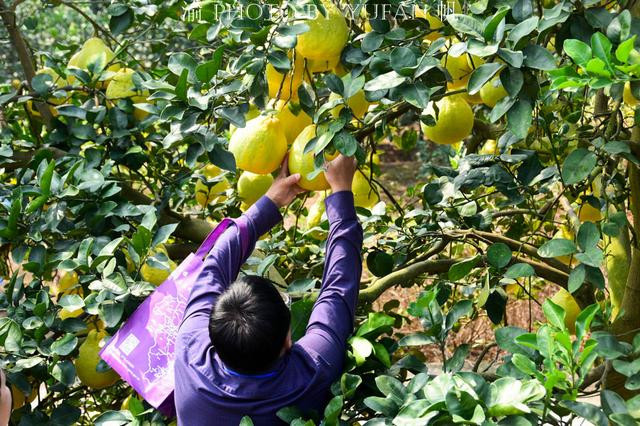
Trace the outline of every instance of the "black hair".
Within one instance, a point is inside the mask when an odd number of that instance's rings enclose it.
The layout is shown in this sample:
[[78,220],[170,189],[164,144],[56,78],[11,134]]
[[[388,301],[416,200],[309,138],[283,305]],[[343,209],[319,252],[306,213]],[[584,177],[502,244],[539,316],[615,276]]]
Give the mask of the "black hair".
[[290,322],[290,313],[282,297],[271,280],[259,276],[247,275],[237,279],[218,299],[209,319],[209,332],[214,349],[227,367],[237,372],[247,374],[255,374],[267,372],[279,358],[289,332]]

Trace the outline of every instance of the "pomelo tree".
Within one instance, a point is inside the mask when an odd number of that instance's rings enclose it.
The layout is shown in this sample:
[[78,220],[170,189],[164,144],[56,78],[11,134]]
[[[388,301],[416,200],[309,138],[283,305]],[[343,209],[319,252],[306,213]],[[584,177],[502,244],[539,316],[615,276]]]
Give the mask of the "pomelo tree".
[[[367,268],[360,293],[359,322],[349,344],[347,367],[324,413],[300,413],[293,407],[281,410],[280,417],[293,424],[564,424],[578,417],[599,425],[634,425],[640,418],[640,336],[640,176],[640,135],[636,105],[640,103],[640,23],[636,1],[480,0],[463,4],[431,2],[214,2],[114,2],[95,12],[64,1],[42,4],[55,11],[68,9],[95,32],[84,40],[44,40],[21,10],[30,3],[0,1],[0,15],[21,75],[15,82],[5,73],[0,92],[0,274],[3,278],[0,326],[1,364],[14,388],[14,421],[20,424],[130,424],[172,422],[140,400],[97,356],[98,349],[184,257],[195,248],[222,217],[239,215],[264,192],[288,150],[291,170],[303,174],[303,185],[310,191],[287,207],[285,222],[263,238],[247,267],[275,278],[292,297],[293,337],[300,337],[319,285],[328,226],[321,202],[327,188],[321,165],[338,152],[358,157],[360,168],[352,187],[365,232],[363,260]],[[390,139],[421,162],[416,183],[401,194],[390,191],[379,151]],[[483,315],[496,327],[494,341],[452,346],[451,335]],[[506,314],[507,302],[519,297],[542,310],[545,320],[523,329],[513,325]],[[422,292],[402,310],[398,300],[376,303],[387,289],[418,285]],[[485,370],[486,354],[498,347],[497,362]],[[436,348],[437,359],[424,359],[423,348]],[[420,332],[402,332],[408,323],[420,324]],[[597,391],[600,404],[580,398]]]

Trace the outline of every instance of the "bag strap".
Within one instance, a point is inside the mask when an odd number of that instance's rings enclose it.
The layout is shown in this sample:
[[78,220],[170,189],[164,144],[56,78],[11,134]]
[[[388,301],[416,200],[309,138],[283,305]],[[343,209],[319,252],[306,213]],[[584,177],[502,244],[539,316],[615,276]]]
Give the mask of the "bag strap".
[[237,220],[225,218],[210,232],[198,249],[196,253],[196,257],[204,259],[211,250],[217,240],[230,225],[235,224],[238,228],[240,234],[243,258],[246,257],[249,243],[249,235],[246,220],[240,218]]

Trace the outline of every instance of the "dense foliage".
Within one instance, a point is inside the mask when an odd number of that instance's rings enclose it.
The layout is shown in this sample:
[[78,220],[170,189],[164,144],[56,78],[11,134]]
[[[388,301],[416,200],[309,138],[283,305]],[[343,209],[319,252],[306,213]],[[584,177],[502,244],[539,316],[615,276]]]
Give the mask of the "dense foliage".
[[[4,279],[0,305],[6,313],[0,320],[0,363],[18,395],[12,419],[18,424],[162,424],[171,422],[138,398],[95,354],[98,343],[115,332],[142,301],[223,217],[240,215],[265,182],[239,171],[228,141],[261,110],[291,125],[305,113],[319,131],[301,146],[314,156],[308,178],[317,178],[325,158],[337,151],[359,158],[358,210],[365,232],[363,259],[367,269],[360,294],[358,326],[349,343],[347,368],[322,416],[284,408],[280,416],[293,424],[421,425],[426,424],[563,424],[580,417],[598,425],[635,425],[640,419],[640,336],[640,174],[640,137],[635,106],[640,103],[640,23],[636,1],[481,0],[448,6],[446,19],[438,1],[339,3],[348,24],[348,39],[336,62],[302,59],[295,46],[309,29],[304,12],[310,4],[335,18],[328,2],[256,2],[112,1],[109,5],[0,0],[0,13],[16,67],[3,70],[0,91],[0,276]],[[313,194],[301,196],[287,208],[287,220],[261,240],[247,267],[278,280],[292,297],[293,337],[300,337],[320,283],[328,224]],[[399,197],[388,189],[379,150],[390,141],[423,161],[418,182]],[[483,315],[495,325],[495,342],[477,342],[471,364],[471,345],[450,346],[451,335]],[[518,297],[540,307],[547,320],[526,330],[511,325],[505,313],[508,300]],[[390,287],[417,285],[423,290],[404,310],[396,299],[381,306],[375,302]],[[500,362],[484,372],[484,356],[497,345]],[[423,348],[436,348],[438,371],[427,368]],[[598,406],[580,398],[599,391]],[[423,329],[413,334],[402,330],[417,321]],[[331,45],[338,32],[327,31],[325,43]],[[549,288],[563,289],[548,301]],[[32,18],[45,10],[46,22]]]

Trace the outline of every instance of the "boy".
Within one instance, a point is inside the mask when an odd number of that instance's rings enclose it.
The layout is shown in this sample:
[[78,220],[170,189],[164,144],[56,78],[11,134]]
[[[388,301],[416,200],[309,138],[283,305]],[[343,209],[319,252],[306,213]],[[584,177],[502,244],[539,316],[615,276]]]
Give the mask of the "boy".
[[[205,268],[193,288],[177,338],[175,370],[175,400],[179,425],[238,425],[244,415],[250,416],[256,426],[281,424],[275,413],[283,407],[296,406],[304,412],[316,412],[321,415],[330,395],[330,386],[341,374],[348,336],[352,332],[361,271],[362,228],[357,220],[351,187],[356,166],[355,159],[341,155],[326,164],[325,176],[333,192],[325,201],[330,230],[326,246],[326,259],[321,292],[314,306],[305,336],[293,344],[290,332],[290,314],[278,291],[268,279],[256,276],[236,278],[244,261],[241,237],[236,226],[232,226],[224,232],[205,261]],[[286,159],[279,175],[267,193],[238,219],[247,225],[249,240],[244,253],[251,253],[257,239],[282,219],[278,209],[288,204],[302,191],[297,185],[299,174],[288,176]]]

